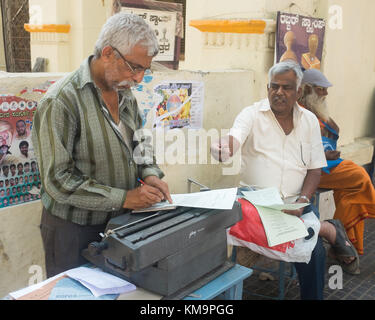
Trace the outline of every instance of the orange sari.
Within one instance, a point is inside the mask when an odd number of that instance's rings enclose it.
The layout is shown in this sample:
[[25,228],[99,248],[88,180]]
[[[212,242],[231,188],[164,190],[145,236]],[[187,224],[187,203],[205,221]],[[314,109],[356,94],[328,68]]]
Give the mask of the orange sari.
[[[358,254],[364,254],[363,240],[364,230],[364,220],[367,218],[375,218],[375,190],[370,177],[364,168],[349,160],[344,160],[336,166],[331,168],[329,173],[322,171],[319,187],[333,190],[336,209],[334,217],[342,222],[349,238],[357,250]],[[322,136],[338,139],[338,137],[330,136],[331,132],[325,123],[318,118],[320,124]]]
[[357,165],[353,162],[349,160],[343,160],[339,165],[332,169],[329,174],[322,172],[319,188],[325,188],[334,190],[334,197],[336,208],[334,218],[339,220],[343,223],[349,238],[357,250],[358,254],[363,254],[364,219],[369,218],[375,218],[375,191],[370,178],[365,169]]

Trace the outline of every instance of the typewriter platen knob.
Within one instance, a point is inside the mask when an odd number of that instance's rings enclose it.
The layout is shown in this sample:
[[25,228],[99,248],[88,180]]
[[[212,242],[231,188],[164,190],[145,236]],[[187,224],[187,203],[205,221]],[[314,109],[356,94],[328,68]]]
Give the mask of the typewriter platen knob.
[[102,251],[108,248],[108,244],[105,242],[91,242],[88,247],[88,250],[91,256],[95,256],[100,254]]

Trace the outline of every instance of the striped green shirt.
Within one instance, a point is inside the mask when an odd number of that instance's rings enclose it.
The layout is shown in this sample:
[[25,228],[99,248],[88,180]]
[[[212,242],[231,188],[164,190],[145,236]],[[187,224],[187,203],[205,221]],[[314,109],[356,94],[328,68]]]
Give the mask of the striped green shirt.
[[[115,127],[111,116],[102,100],[100,91],[95,85],[91,76],[89,64],[91,56],[82,63],[79,69],[53,84],[40,102],[33,120],[32,140],[37,158],[42,182],[41,197],[43,205],[51,214],[66,220],[82,225],[93,225],[105,223],[112,217],[124,212],[122,208],[126,197],[126,191],[137,187],[137,177],[142,179],[153,174],[161,179],[164,175],[155,163],[154,156],[151,164],[138,165],[134,162],[133,153],[136,144],[131,141],[131,151],[122,136]],[[119,103],[120,119],[132,134],[141,127],[142,122],[137,103],[130,90],[119,91]]]

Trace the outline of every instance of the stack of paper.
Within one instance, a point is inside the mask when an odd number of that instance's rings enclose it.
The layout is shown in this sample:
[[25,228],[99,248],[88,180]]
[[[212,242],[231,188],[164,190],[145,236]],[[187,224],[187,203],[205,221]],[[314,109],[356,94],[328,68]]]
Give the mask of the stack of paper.
[[98,268],[79,267],[67,271],[45,280],[39,283],[10,293],[10,297],[19,300],[98,300],[115,300],[119,294],[135,290],[136,286],[122,279],[105,272]]
[[263,224],[268,242],[270,247],[307,236],[308,234],[306,227],[303,222],[299,217],[287,214],[280,210],[296,210],[308,205],[308,203],[302,203],[284,204],[277,189],[275,188],[268,188],[255,191],[242,191],[244,198],[252,203],[256,207]]
[[73,279],[67,277],[63,277],[65,278],[59,280],[54,286],[51,291],[49,295],[48,300],[115,300],[118,296],[118,294],[105,294],[97,297],[93,295],[91,291],[79,282]]
[[83,285],[89,289],[95,297],[108,294],[119,294],[131,291],[136,289],[136,286],[120,278],[105,272],[98,268],[79,267],[67,271],[66,275],[71,278],[78,281]]

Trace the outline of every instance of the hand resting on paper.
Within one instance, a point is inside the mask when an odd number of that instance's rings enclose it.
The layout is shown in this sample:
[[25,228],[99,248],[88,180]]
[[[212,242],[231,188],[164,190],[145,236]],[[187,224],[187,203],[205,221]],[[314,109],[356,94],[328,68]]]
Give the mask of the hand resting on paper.
[[[299,217],[301,217],[302,214],[304,210],[304,207],[296,210],[281,210],[285,213]],[[303,199],[299,199],[295,202],[298,203],[305,203],[307,202]]]

